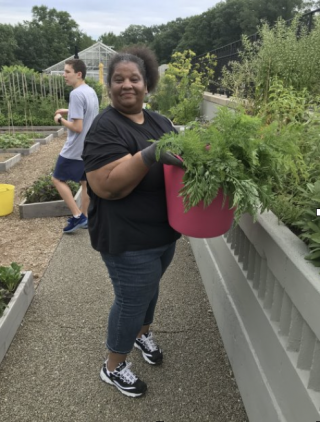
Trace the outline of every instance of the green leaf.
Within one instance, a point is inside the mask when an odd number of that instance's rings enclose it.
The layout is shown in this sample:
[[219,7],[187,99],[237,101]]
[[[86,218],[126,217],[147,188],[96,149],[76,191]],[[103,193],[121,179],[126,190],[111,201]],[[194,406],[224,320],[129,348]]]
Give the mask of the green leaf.
[[313,242],[318,243],[320,244],[320,233],[314,233],[316,234],[312,234],[310,237],[310,238]]

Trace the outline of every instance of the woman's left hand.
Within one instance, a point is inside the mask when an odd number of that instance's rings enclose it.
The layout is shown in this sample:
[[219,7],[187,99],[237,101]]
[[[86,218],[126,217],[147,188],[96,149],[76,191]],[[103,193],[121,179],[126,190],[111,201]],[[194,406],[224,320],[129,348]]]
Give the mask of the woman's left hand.
[[[156,154],[157,142],[154,142],[153,144],[141,151],[141,155],[144,162],[147,167],[151,167],[157,160],[156,158]],[[173,165],[178,167],[183,168],[183,161],[175,155],[169,151],[161,151],[160,153],[160,157],[158,161],[163,164]]]

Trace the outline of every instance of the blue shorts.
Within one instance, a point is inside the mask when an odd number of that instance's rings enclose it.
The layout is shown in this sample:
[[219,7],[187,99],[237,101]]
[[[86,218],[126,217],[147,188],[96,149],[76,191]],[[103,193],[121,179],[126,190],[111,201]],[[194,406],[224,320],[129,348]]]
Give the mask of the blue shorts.
[[53,175],[53,177],[61,181],[67,181],[72,180],[70,181],[78,182],[86,180],[84,169],[84,164],[82,160],[74,160],[65,158],[59,155],[56,164]]

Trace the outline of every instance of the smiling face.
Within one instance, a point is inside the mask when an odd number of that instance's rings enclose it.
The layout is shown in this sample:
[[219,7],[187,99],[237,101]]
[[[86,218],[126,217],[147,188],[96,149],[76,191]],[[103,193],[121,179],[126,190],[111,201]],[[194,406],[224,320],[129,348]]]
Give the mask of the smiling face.
[[113,74],[111,78],[111,84],[109,87],[109,91],[113,106],[115,108],[123,114],[137,114],[141,112],[145,95],[147,92],[146,84],[136,64],[132,62],[121,61],[115,66]]
[[75,88],[81,84],[83,83],[82,74],[82,72],[75,72],[72,66],[67,64],[64,67],[64,74],[63,74],[65,81],[66,85],[73,86],[71,87]]

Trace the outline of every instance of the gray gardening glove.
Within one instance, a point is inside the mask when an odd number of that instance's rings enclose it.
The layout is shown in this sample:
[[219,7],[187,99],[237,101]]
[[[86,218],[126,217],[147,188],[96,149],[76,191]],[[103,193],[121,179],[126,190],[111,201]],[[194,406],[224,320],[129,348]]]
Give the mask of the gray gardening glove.
[[[146,148],[141,151],[141,155],[144,162],[147,167],[151,167],[157,160],[156,159],[156,152],[157,142],[153,142],[150,146]],[[159,160],[158,161],[163,164],[173,165],[178,167],[183,168],[183,162],[173,154],[171,152],[165,151],[161,151]]]

